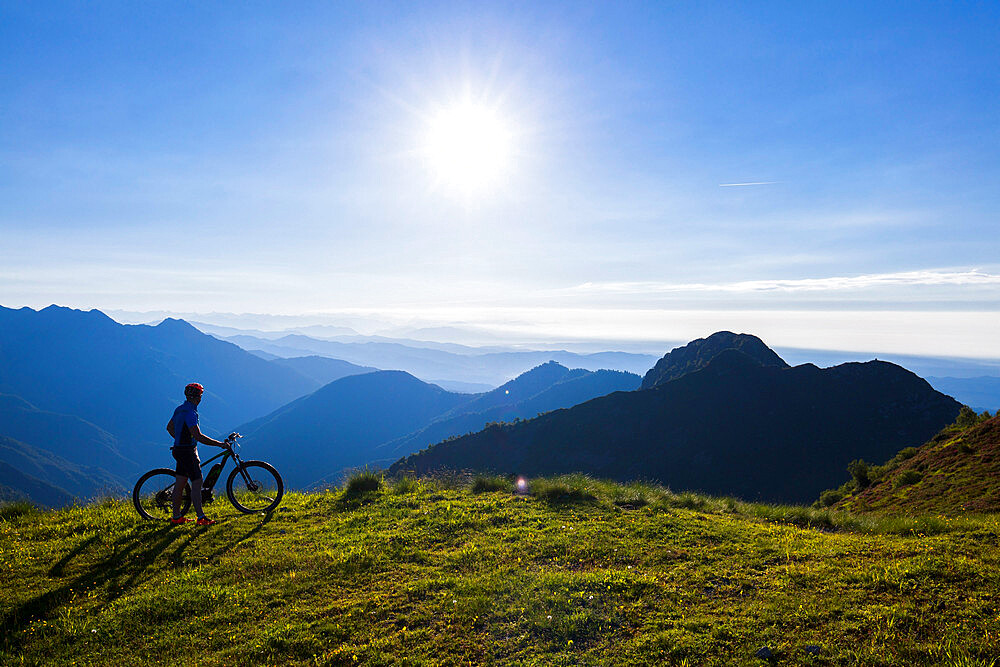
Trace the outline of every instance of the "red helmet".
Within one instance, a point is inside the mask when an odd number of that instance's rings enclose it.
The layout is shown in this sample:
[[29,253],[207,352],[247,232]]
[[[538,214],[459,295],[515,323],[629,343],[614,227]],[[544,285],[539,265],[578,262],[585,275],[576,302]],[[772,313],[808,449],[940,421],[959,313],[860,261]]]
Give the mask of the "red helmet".
[[201,384],[197,383],[191,383],[186,386],[184,392],[186,397],[199,397],[204,393],[204,388]]

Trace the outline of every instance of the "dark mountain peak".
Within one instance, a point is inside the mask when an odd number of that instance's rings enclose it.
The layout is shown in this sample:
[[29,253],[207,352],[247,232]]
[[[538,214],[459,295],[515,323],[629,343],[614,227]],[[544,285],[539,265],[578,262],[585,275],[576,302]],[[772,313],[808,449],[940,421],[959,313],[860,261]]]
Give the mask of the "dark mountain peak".
[[100,338],[117,337],[124,327],[99,310],[83,311],[53,304],[37,311],[28,307],[24,307],[16,310],[4,308],[0,311],[0,339],[5,339],[11,342],[26,339],[37,345],[51,344],[54,339],[75,339],[79,341],[81,337]]
[[764,365],[756,358],[737,348],[728,348],[723,350],[710,359],[705,366],[704,370],[720,376],[742,373],[762,368]]
[[906,368],[890,362],[875,360],[865,362],[848,362],[826,369],[832,376],[852,380],[863,379],[867,381],[876,381],[909,387],[910,389],[923,391],[932,388],[927,381]]
[[[719,331],[706,338],[695,340],[682,347],[676,348],[659,360],[654,367],[647,372],[641,386],[642,390],[652,388],[691,372],[704,368],[719,354],[727,350],[736,350],[753,360],[757,365],[787,368],[788,364],[762,342],[758,337],[747,334],[737,334],[727,331]],[[732,361],[728,363],[746,363]]]
[[[119,324],[99,311],[86,312],[56,305],[42,310],[0,310],[0,392],[17,395],[40,410],[68,416],[80,415],[105,431],[130,443],[130,452],[143,464],[162,455],[163,425],[186,382],[201,381],[213,395],[206,405],[202,429],[213,436],[254,416],[267,413],[316,388],[320,384],[288,368],[273,365],[233,345],[200,333],[184,321],[172,320],[159,326]],[[67,437],[60,439],[82,451],[88,441],[85,429],[78,432],[75,442]],[[15,436],[0,419],[0,433]],[[108,390],[115,392],[115,400],[108,402]],[[35,444],[31,439],[19,438],[26,443]]]
[[54,304],[50,305],[37,311],[39,314],[54,315],[76,313],[82,313],[85,311],[81,311],[67,307]]
[[36,311],[26,307],[16,311],[23,319],[24,323],[30,326],[47,326],[100,327],[106,331],[108,327],[121,328],[120,324],[99,310],[94,309],[86,311],[53,304]]
[[560,369],[567,370],[565,366],[554,360],[550,360],[546,362],[538,365],[521,375],[525,375],[537,371],[541,369],[547,369],[556,368]]

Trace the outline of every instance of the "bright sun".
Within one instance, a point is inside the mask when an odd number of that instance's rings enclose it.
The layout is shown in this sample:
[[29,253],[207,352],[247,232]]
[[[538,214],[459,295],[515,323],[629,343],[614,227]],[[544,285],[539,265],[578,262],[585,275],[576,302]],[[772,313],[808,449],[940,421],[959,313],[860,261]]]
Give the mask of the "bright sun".
[[470,102],[464,102],[440,111],[429,119],[423,150],[425,158],[437,185],[466,194],[480,193],[497,185],[506,174],[511,166],[512,136],[509,126],[500,115],[488,107]]

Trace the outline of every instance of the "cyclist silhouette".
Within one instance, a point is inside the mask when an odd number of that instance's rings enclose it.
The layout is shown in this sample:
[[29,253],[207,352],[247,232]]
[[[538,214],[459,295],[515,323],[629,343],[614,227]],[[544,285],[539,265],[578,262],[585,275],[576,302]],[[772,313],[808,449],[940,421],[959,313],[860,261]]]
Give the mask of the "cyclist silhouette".
[[184,487],[190,478],[191,481],[191,499],[198,517],[196,524],[203,527],[217,523],[206,517],[203,511],[201,494],[202,474],[197,448],[198,443],[225,448],[225,443],[206,436],[200,431],[197,407],[201,401],[204,390],[203,386],[197,383],[190,383],[184,389],[186,401],[176,408],[171,419],[165,428],[174,439],[174,445],[170,448],[176,461],[176,480],[173,492],[173,517],[170,522],[175,525],[181,525],[192,520],[180,514]]

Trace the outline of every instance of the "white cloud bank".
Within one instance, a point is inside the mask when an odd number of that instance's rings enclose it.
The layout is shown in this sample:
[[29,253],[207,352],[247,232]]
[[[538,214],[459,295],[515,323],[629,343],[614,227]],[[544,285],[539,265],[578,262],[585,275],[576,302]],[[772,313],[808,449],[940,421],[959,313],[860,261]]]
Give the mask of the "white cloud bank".
[[1000,275],[977,270],[957,271],[935,270],[921,270],[906,272],[818,278],[758,280],[718,283],[688,283],[647,281],[625,282],[588,282],[565,290],[570,293],[582,293],[655,294],[713,292],[728,293],[783,292],[825,292],[896,287],[947,286],[1000,286]]

